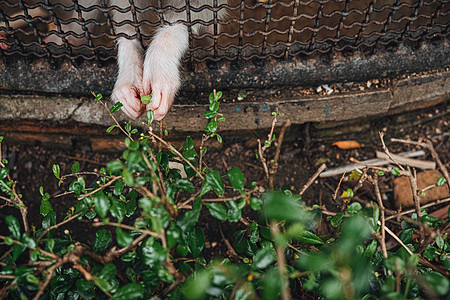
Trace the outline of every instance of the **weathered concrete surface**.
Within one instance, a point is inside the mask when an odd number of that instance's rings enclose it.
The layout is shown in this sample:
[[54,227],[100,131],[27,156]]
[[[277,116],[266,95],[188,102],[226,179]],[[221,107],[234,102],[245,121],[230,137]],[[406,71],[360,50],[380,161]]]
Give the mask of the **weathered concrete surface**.
[[[257,102],[222,103],[220,110],[226,117],[227,121],[221,124],[220,130],[250,130],[270,128],[271,124],[271,113],[276,107],[295,124],[301,124],[307,122],[343,121],[370,116],[381,115],[407,110],[411,110],[436,104],[450,98],[450,72],[443,71],[401,80],[390,89],[379,89],[362,92],[324,96],[304,97],[281,99],[263,99]],[[62,125],[67,124],[79,124],[108,126],[114,123],[108,111],[99,103],[90,98],[72,98],[61,96],[16,95],[0,94],[0,120],[32,120],[57,122]],[[204,112],[208,109],[206,105],[189,105],[175,104],[163,122],[170,131],[189,132],[201,131],[206,122],[203,116]],[[115,114],[119,121],[130,121],[125,115],[120,112]],[[134,125],[139,125],[140,121],[145,121],[144,116],[142,120],[132,121]]]
[[[213,62],[193,64],[185,64],[182,77],[184,82],[182,89],[177,100],[178,103],[189,104],[189,92],[209,91],[214,88],[219,90],[260,88],[264,89],[302,86],[307,87],[340,82],[363,81],[371,79],[401,76],[402,75],[440,69],[450,66],[450,47],[447,40],[443,39],[434,43],[422,43],[418,49],[414,49],[400,45],[395,52],[390,52],[379,50],[373,56],[356,51],[350,56],[336,54],[332,57],[313,57],[306,59],[299,58],[284,60],[268,59],[252,61],[222,62]],[[0,89],[23,92],[59,93],[89,96],[92,90],[97,93],[109,94],[112,90],[116,76],[117,68],[115,62],[111,60],[107,62],[87,61],[73,61],[66,59],[36,58],[13,56],[0,56]]]

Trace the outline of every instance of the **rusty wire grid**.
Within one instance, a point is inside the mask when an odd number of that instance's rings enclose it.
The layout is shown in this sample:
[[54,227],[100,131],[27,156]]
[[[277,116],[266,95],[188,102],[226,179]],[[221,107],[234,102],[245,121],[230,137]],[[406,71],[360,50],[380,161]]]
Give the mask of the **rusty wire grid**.
[[[226,4],[218,6],[216,0],[211,0],[209,5],[195,7],[187,0],[182,8],[170,6],[170,1],[159,0],[149,1],[147,7],[137,7],[132,0],[125,6],[110,5],[115,1],[79,1],[75,0],[59,1],[11,1],[0,1],[0,55],[7,56],[12,55],[108,61],[115,58],[115,39],[120,36],[139,39],[144,45],[150,43],[153,29],[168,22],[164,19],[165,12],[170,10],[182,13],[186,17],[178,21],[188,26],[190,32],[195,24],[205,25],[206,29],[198,35],[190,34],[190,48],[184,60],[194,62],[228,60],[228,61],[272,58],[288,58],[326,53],[394,47],[402,43],[415,45],[424,41],[449,38],[450,4],[448,0],[433,1],[419,0],[293,0],[231,0]],[[208,20],[192,19],[193,13],[203,10],[211,11],[213,17]],[[133,26],[134,35],[118,33],[123,26]],[[110,16],[114,13],[133,16],[120,22]],[[217,18],[219,12],[226,12],[226,17],[221,20]],[[152,18],[138,17],[148,13]],[[84,2],[91,3],[83,7]]]

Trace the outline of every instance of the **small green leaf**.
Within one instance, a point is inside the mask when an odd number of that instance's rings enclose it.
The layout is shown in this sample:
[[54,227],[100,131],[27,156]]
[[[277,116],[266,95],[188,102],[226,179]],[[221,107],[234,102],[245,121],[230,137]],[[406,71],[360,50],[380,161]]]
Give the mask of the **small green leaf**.
[[450,283],[449,279],[438,273],[434,271],[430,271],[429,273],[425,273],[424,275],[429,284],[430,287],[439,295],[445,297],[445,295],[449,296],[450,287]]
[[215,97],[215,101],[218,101],[222,96],[222,92],[221,91],[217,91]]
[[209,187],[210,187],[219,195],[223,195],[225,191],[224,183],[223,182],[218,172],[214,170],[210,170],[205,176],[205,181]]
[[13,216],[9,215],[10,216],[6,216],[5,220],[8,228],[12,235],[16,240],[19,240],[21,235],[20,229],[21,231],[21,229],[19,221]]
[[217,141],[221,144],[222,142],[222,137],[218,134],[216,134]]
[[60,179],[60,169],[59,165],[55,164],[52,167],[53,174],[54,174],[57,179]]
[[80,165],[78,161],[76,161],[71,167],[71,171],[72,173],[76,173],[80,172]]
[[251,197],[250,200],[250,205],[253,210],[260,210],[263,203],[262,199],[257,198],[253,197]]
[[217,111],[219,107],[219,103],[216,101],[212,101],[214,102],[210,103],[209,107],[210,111],[217,112]]
[[95,98],[96,102],[97,101],[102,99],[102,94],[99,93],[95,95],[96,100]]
[[109,199],[104,193],[103,191],[99,191],[92,196],[94,200],[95,206],[95,210],[101,218],[107,217],[106,216],[111,206],[111,203]]
[[111,115],[112,114],[120,110],[123,106],[124,105],[120,102],[118,102],[114,104],[110,111]]
[[366,249],[364,253],[364,254],[367,258],[371,258],[375,253],[377,248],[377,242],[375,238],[369,245],[367,245]]
[[411,242],[413,235],[413,228],[409,228],[405,230],[404,230],[399,234],[399,238],[401,239],[403,243],[407,244]]
[[96,232],[96,236],[93,247],[93,251],[97,252],[101,252],[107,249],[112,240],[112,235],[109,233],[108,233],[106,229],[102,229]]
[[[346,212],[352,215],[358,213],[362,208],[361,204],[357,202],[353,202],[347,207]],[[353,197],[352,195],[351,197]],[[353,194],[353,191],[352,192]]]
[[109,126],[106,130],[107,133],[109,133],[116,127],[118,126],[116,125],[113,125]]
[[186,282],[182,288],[182,292],[184,297],[179,299],[195,300],[200,299],[204,299],[211,284],[211,274],[208,272],[200,272],[195,274],[189,277]]
[[338,213],[337,215],[332,218],[330,222],[333,227],[338,227],[342,221],[342,220],[344,216],[344,214],[342,213]]
[[253,259],[253,266],[254,266],[259,269],[264,269],[271,265],[274,261],[276,256],[274,251],[273,248],[267,247],[266,247],[257,251]]
[[213,111],[209,110],[211,111],[206,111],[204,115],[204,118],[209,119],[213,118],[215,117],[217,113],[216,111]]
[[122,172],[123,179],[126,185],[130,186],[134,186],[134,178],[130,171],[128,169],[124,169]]
[[298,240],[303,243],[312,244],[324,244],[324,243],[321,238],[316,235],[312,232],[307,230],[305,230],[299,238],[298,236]]
[[397,167],[393,167],[391,171],[392,174],[396,176],[400,175],[400,171]]
[[120,227],[116,227],[116,237],[118,245],[122,247],[123,248],[130,246],[133,241],[133,238],[127,233],[123,231]]
[[218,203],[206,203],[205,205],[208,209],[211,215],[212,216],[217,219],[224,221],[228,220],[227,219],[227,211],[225,207],[222,204]]
[[25,246],[31,249],[35,248],[36,247],[36,243],[35,240],[30,237],[26,235],[24,235],[21,240],[21,241],[23,244]]
[[51,205],[50,201],[42,199],[40,207],[40,214],[44,216],[44,217],[51,211],[53,211],[52,205]]
[[227,173],[228,177],[233,188],[239,191],[243,191],[244,187],[245,179],[242,173],[239,168],[232,168],[234,169],[230,169]]
[[151,124],[153,122],[154,118],[154,111],[150,110],[148,110],[146,114],[147,118],[148,124]]
[[443,176],[441,177],[439,177],[436,183],[436,186],[443,186],[445,184],[446,180]]
[[35,276],[31,274],[27,274],[26,276],[26,280],[30,283],[37,285],[39,284],[39,279]]
[[123,164],[122,162],[118,160],[116,160],[108,162],[107,166],[107,170],[112,173],[114,173],[122,169],[123,168]]
[[196,226],[192,230],[188,231],[186,237],[186,243],[191,254],[194,258],[197,258],[200,254],[204,247],[205,243],[205,235],[203,231],[200,227]]
[[217,130],[217,122],[215,120],[211,120],[204,128],[204,129],[208,134],[212,134],[216,132]]
[[146,105],[150,104],[152,100],[152,94],[148,95],[143,95],[141,98],[141,102]]
[[143,286],[139,283],[130,283],[120,288],[117,292],[112,298],[114,300],[129,300],[140,299],[144,298],[145,290]]
[[9,173],[9,169],[5,167],[2,167],[0,170],[0,180],[1,180],[5,179],[8,175]]

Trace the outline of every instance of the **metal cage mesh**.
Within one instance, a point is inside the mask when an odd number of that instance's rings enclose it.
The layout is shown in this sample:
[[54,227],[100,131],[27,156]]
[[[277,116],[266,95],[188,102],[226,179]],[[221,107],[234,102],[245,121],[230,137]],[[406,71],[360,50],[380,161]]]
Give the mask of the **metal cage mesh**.
[[[129,38],[138,38],[145,44],[151,40],[152,30],[167,22],[164,18],[165,11],[173,10],[185,13],[185,19],[179,22],[186,24],[190,31],[195,24],[206,25],[206,30],[197,35],[190,35],[190,49],[184,60],[195,62],[209,60],[264,59],[269,57],[286,58],[324,53],[341,52],[391,47],[403,43],[417,44],[427,40],[449,38],[449,13],[450,5],[448,0],[433,1],[415,0],[295,0],[291,1],[259,0],[231,0],[225,5],[218,6],[216,0],[210,1],[210,5],[195,7],[187,0],[184,7],[172,7],[155,0],[156,5],[138,7],[130,0],[128,7],[120,7],[113,5],[114,1],[92,1],[95,5],[83,6],[77,0],[59,1],[43,1],[0,1],[0,41],[2,45],[0,55],[13,55],[94,60],[109,60],[115,58],[115,47],[114,39],[118,36]],[[191,19],[192,12],[198,12],[204,10],[210,11],[214,17],[208,20]],[[114,11],[118,13],[129,14],[134,17],[117,23],[111,16]],[[135,32],[132,36],[115,32],[122,26],[134,26]],[[138,19],[138,15],[150,11],[157,17],[153,19]],[[217,18],[218,12],[226,12],[226,18],[221,20]],[[89,17],[93,11],[97,12],[95,19]]]

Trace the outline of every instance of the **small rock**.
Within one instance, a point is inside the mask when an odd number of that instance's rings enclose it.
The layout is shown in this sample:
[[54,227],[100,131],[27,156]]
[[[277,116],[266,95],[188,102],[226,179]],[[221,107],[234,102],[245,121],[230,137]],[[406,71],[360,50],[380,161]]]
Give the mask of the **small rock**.
[[330,95],[335,91],[327,85],[322,85],[322,86],[326,91],[327,95]]

